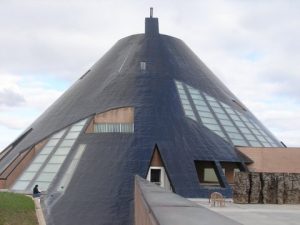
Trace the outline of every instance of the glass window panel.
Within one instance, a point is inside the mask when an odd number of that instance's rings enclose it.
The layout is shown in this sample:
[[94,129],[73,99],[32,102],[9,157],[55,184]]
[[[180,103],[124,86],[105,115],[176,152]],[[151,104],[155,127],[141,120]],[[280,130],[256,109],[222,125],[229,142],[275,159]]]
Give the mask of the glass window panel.
[[266,142],[262,142],[263,146],[266,147],[271,147],[271,145],[270,144]]
[[238,133],[231,132],[227,132],[228,136],[232,139],[235,139],[244,140],[242,136]]
[[253,121],[251,121],[252,123],[255,127],[257,129],[261,131],[261,128],[257,125],[259,124],[257,124]]
[[213,98],[205,94],[206,99],[212,102],[216,102],[217,101]]
[[178,91],[180,98],[183,97],[187,98],[186,97],[186,93],[184,89],[182,88],[183,89],[178,89]]
[[193,99],[203,100],[204,101],[202,96],[199,94],[191,94],[192,99],[195,100]]
[[196,117],[193,115],[185,115],[188,117],[194,120],[196,120]]
[[49,164],[51,163],[47,164],[45,168],[44,167],[43,172],[50,172],[54,173],[58,172],[58,171],[60,168],[62,164]]
[[249,141],[251,145],[251,146],[256,147],[262,147],[262,146],[259,142],[255,141]]
[[246,138],[246,139],[250,141],[251,140],[252,141],[256,141],[256,139],[253,135],[249,134],[244,134]]
[[130,124],[120,124],[120,132],[129,132],[129,128]]
[[84,151],[85,151],[86,145],[82,144],[77,148],[76,153],[70,164],[67,169],[58,186],[58,191],[64,191],[67,187],[71,179],[79,161]]
[[193,112],[192,108],[185,108],[185,112]]
[[225,115],[224,112],[224,111],[222,108],[218,108],[214,107],[213,110],[215,113],[220,113],[224,115]]
[[189,105],[183,104],[183,108],[186,110],[192,110],[191,106]]
[[184,90],[183,86],[181,85],[177,85],[178,92],[179,91]]
[[40,168],[42,164],[40,163],[32,163],[27,169],[26,171],[35,172],[37,172]]
[[238,111],[235,111],[237,115],[239,115],[240,117],[244,116]]
[[[220,108],[220,105],[216,102],[209,101],[209,103],[213,108]],[[216,109],[214,109],[214,110],[215,110]]]
[[85,120],[82,120],[75,124],[76,125],[80,126],[84,126],[87,120],[88,119],[83,119]]
[[266,136],[264,136],[267,140],[268,142],[272,143],[273,141],[270,137]]
[[233,126],[232,122],[229,120],[220,120],[222,119],[219,120],[222,125],[227,126],[225,125]]
[[46,145],[46,147],[52,146],[56,146],[56,145],[59,141],[61,139],[50,139],[50,140]]
[[187,99],[187,97],[184,90],[178,90],[180,99],[182,100],[183,99]]
[[106,124],[95,124],[94,127],[96,133],[99,133],[106,132],[107,128],[106,130]]
[[184,96],[185,94],[185,92],[183,88],[182,89],[178,89],[178,92],[180,96]]
[[41,181],[44,182],[42,181],[47,182],[51,182],[55,176],[57,174],[55,173],[48,173],[42,172],[37,179],[37,182]]
[[252,124],[252,122],[251,124],[247,118],[244,118],[244,122],[250,127],[254,129],[256,129]]
[[191,94],[194,94],[199,95],[199,91],[196,89],[192,88],[188,86],[188,89]]
[[[97,133],[106,133],[113,132],[118,133],[122,132],[127,133],[133,133],[134,131],[134,124],[128,123],[117,123],[113,124],[96,124],[94,127],[94,131]],[[185,113],[187,114],[191,114],[194,113],[190,110],[185,110]]]
[[194,116],[194,115],[193,111],[185,111],[186,115],[189,116]]
[[213,168],[204,168],[204,182],[219,182],[215,172]]
[[176,84],[178,90],[183,90],[183,86],[180,84]]
[[34,160],[33,162],[36,163],[43,163],[46,159],[48,156],[49,155],[38,155]]
[[195,105],[197,105],[206,106],[207,108],[207,106],[205,102],[206,101],[204,101],[200,99],[193,99]]
[[260,135],[260,134],[256,129],[252,129],[252,132],[256,135]]
[[70,147],[74,144],[75,140],[64,140],[60,145],[60,147]]
[[192,94],[199,94],[199,91],[196,89],[188,85],[187,86],[188,91]]
[[257,137],[260,141],[265,142],[267,142],[265,138],[263,136],[257,135]]
[[[253,130],[259,131],[250,123],[246,122],[247,126]],[[258,131],[258,133],[259,133],[259,132]]]
[[112,126],[109,125],[111,124],[106,124],[106,130],[107,128],[106,132],[112,132]]
[[82,126],[77,126],[73,125],[69,132],[80,131],[82,130]]
[[[244,134],[251,134],[250,130],[249,129],[245,127],[240,127],[239,125],[239,128],[242,132]],[[237,123],[237,125],[238,125],[238,124]]]
[[112,124],[113,130],[113,132],[120,132],[120,124]]
[[240,118],[236,115],[230,115],[232,119],[236,121],[240,121]]
[[66,129],[63,130],[55,134],[50,138],[52,139],[60,139],[64,134],[66,130]]
[[70,151],[71,147],[59,147],[56,151],[54,155],[67,155]]
[[225,109],[229,109],[231,108],[227,105],[221,102],[221,104]]
[[107,124],[107,131],[110,132],[114,132],[114,125],[112,124]]
[[37,173],[33,172],[24,172],[20,178],[18,179],[21,180],[26,180],[31,181],[35,175]]
[[53,146],[49,147],[45,147],[41,150],[40,154],[47,154],[51,153],[54,148]]
[[257,129],[266,137],[268,137],[268,135],[264,130],[260,129]]
[[94,124],[94,127],[93,132],[95,133],[99,133],[100,131],[100,127],[99,129],[100,125],[98,124]]
[[248,145],[244,140],[240,140],[232,139],[232,141],[234,145],[243,146],[248,146]]
[[212,118],[202,117],[201,118],[201,119],[204,125],[205,124],[218,124],[216,120]]
[[228,132],[234,132],[238,133],[238,131],[235,127],[231,126],[224,126],[224,129]]
[[189,105],[190,104],[188,100],[186,99],[181,99],[182,103],[182,104],[186,104]]
[[130,127],[131,128],[130,130],[133,134],[134,130],[134,124],[131,124]]
[[132,133],[134,129],[134,124],[121,124],[121,132],[128,133]]
[[210,109],[205,105],[201,106],[199,105],[195,105],[197,110],[200,111],[210,112]]
[[228,108],[225,108],[226,111],[230,114],[235,115],[235,113],[232,109]]
[[197,120],[195,116],[191,115],[187,115],[188,117],[194,120]]
[[180,94],[180,97],[181,101],[184,100],[188,100],[187,96],[184,94]]
[[239,121],[235,121],[235,124],[239,127],[245,127],[245,124],[243,122]]
[[65,138],[66,139],[75,139],[79,136],[80,132],[69,132]]
[[214,131],[221,131],[221,129],[219,125],[215,124],[206,124],[205,126]]
[[228,116],[226,114],[216,113],[215,113],[218,118],[220,119],[229,120]]
[[58,163],[63,163],[66,157],[67,156],[52,156],[52,157],[49,162],[50,163],[55,163],[53,164]]
[[248,119],[247,119],[243,116],[240,115],[241,119],[245,122],[248,122]]
[[211,114],[213,113],[208,112],[198,112],[201,117],[213,118],[215,117]]
[[223,139],[224,137],[227,141],[227,139],[223,132],[222,131],[218,131],[214,130],[213,132],[222,137]]
[[175,84],[180,87],[182,87],[182,83],[179,81],[175,80]]
[[258,125],[257,124],[253,119],[249,118],[248,120],[256,129],[260,129]]
[[29,185],[30,181],[17,181],[14,185],[12,189],[15,190],[25,190],[28,185]]

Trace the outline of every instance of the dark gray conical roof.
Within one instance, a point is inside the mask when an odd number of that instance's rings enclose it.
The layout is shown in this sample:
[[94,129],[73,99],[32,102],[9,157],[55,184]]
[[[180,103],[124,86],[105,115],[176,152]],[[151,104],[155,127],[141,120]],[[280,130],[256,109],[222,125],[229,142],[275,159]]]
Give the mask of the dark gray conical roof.
[[[194,164],[194,160],[201,160],[244,163],[243,159],[237,154],[234,145],[257,146],[279,146],[280,144],[260,122],[251,113],[220,81],[181,40],[170,36],[158,34],[158,18],[146,18],[146,34],[133,35],[119,40],[100,60],[29,127],[30,132],[21,139],[0,163],[0,170],[22,151],[61,130],[81,120],[111,109],[130,106],[134,108],[134,133],[127,134],[123,133],[89,134],[81,133],[72,149],[76,149],[81,144],[85,144],[86,148],[67,190],[62,194],[57,194],[54,181],[45,200],[44,207],[49,224],[116,224],[133,224],[133,183],[134,175],[146,176],[155,145],[159,150],[174,191],[186,197],[196,197],[207,196],[209,190],[200,186]],[[199,100],[204,102],[208,111],[201,111]],[[59,174],[63,174],[65,169],[70,161],[66,161]],[[223,193],[230,194],[230,187],[226,184]],[[225,119],[220,117],[219,109],[224,111]],[[141,70],[141,62],[146,63],[146,70]],[[206,117],[204,112],[211,113]]]

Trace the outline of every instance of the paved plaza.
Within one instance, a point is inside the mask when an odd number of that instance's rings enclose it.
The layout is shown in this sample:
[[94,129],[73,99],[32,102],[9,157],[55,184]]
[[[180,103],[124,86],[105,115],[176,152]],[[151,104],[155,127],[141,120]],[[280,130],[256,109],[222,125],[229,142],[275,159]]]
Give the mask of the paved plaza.
[[207,199],[190,199],[200,205],[243,224],[246,225],[300,225],[300,205],[285,205],[263,204],[236,204],[232,203],[232,200],[226,200],[226,207],[211,207]]

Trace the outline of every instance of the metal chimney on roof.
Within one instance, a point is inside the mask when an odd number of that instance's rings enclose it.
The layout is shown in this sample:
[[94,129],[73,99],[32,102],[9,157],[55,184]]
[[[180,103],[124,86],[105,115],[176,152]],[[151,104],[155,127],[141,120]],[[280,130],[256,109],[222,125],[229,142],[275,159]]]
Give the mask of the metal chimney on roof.
[[145,32],[146,36],[151,37],[157,36],[159,33],[159,31],[158,18],[154,18],[153,15],[153,7],[151,7],[150,10],[150,16],[149,18],[145,18]]

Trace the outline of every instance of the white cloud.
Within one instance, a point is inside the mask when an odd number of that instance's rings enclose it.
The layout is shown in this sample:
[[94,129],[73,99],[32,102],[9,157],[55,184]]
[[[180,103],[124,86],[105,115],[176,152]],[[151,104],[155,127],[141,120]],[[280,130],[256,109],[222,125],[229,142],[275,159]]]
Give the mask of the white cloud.
[[[0,80],[0,90],[9,90],[25,100],[17,107],[5,106],[5,112],[1,111],[0,116],[8,112],[22,112],[25,108],[28,115],[31,109],[35,117],[43,111],[63,91],[62,87],[57,88],[60,81],[67,86],[78,78],[94,63],[119,39],[127,35],[143,32],[144,17],[148,15],[148,7],[154,6],[154,15],[160,18],[160,32],[178,37],[185,41],[191,48],[207,65],[271,131],[288,145],[300,145],[300,124],[299,120],[300,110],[300,78],[299,74],[300,68],[299,60],[300,56],[300,1],[291,1],[275,0],[271,2],[266,0],[242,1],[230,0],[182,1],[166,0],[162,1],[154,0],[145,1],[137,0],[85,1],[81,0],[71,1],[41,1],[33,0],[23,1],[12,0],[1,2],[0,15]],[[28,122],[36,118],[28,116]],[[49,76],[54,79],[49,85]],[[21,127],[21,121],[14,127]],[[41,79],[41,76],[47,76],[46,80]]]

